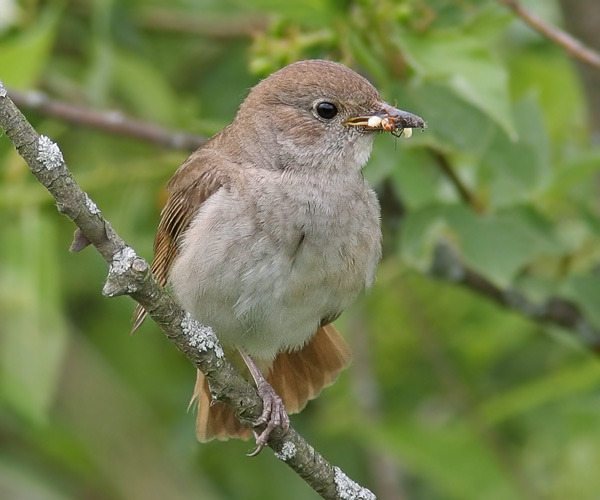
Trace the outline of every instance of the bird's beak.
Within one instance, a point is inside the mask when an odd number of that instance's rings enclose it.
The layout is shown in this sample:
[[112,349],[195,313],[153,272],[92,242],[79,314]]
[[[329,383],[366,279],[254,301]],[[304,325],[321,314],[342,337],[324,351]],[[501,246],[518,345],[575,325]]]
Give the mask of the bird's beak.
[[418,116],[408,112],[394,108],[386,104],[382,107],[381,111],[372,114],[348,118],[343,124],[347,126],[362,127],[366,130],[377,131],[386,131],[398,136],[403,135],[406,137],[411,137],[413,128],[426,128],[426,124],[423,119]]

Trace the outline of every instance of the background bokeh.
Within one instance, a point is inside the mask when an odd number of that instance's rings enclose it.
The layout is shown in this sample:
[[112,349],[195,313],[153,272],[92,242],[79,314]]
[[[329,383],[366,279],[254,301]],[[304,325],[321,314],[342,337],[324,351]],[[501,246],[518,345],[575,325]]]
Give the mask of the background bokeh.
[[[355,361],[336,384],[291,420],[295,428],[328,459],[386,500],[597,499],[600,488],[600,369],[597,358],[600,326],[599,90],[597,68],[580,69],[560,48],[542,37],[493,0],[194,0],[0,0],[0,78],[10,90],[41,90],[51,98],[94,112],[110,109],[161,127],[209,136],[230,122],[249,88],[265,75],[294,60],[316,56],[343,62],[370,78],[388,101],[424,117],[430,126],[409,140],[379,136],[365,174],[381,195],[386,252],[374,288],[337,322],[355,352]],[[194,369],[150,321],[133,337],[129,332],[133,302],[128,298],[106,299],[100,294],[107,267],[92,247],[76,254],[67,253],[74,227],[57,209],[5,137],[0,137],[0,499],[112,499],[317,499],[317,495],[267,450],[254,460],[246,457],[253,444],[236,441],[199,444],[194,439],[194,412],[185,412],[195,379]],[[22,107],[37,131],[57,141],[73,174],[128,243],[149,260],[166,181],[190,151],[143,142],[124,133],[111,134]],[[598,1],[564,1],[532,0],[523,3],[545,22],[568,29],[600,48],[587,26],[600,17]],[[435,252],[441,242],[497,295],[495,301],[481,291],[453,284],[465,271]],[[548,319],[559,306],[578,319],[567,329]]]

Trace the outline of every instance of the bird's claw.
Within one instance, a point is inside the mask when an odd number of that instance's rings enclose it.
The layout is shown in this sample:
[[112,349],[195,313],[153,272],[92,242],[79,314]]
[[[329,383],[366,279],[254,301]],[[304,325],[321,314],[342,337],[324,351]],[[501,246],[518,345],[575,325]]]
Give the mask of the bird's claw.
[[253,427],[259,427],[266,424],[266,426],[260,433],[253,429],[257,447],[252,453],[248,454],[249,457],[253,457],[259,454],[267,443],[273,430],[278,427],[285,431],[289,430],[290,421],[283,402],[281,398],[277,395],[272,387],[265,381],[264,384],[259,384],[257,389],[263,403],[263,410],[261,416],[253,423]]

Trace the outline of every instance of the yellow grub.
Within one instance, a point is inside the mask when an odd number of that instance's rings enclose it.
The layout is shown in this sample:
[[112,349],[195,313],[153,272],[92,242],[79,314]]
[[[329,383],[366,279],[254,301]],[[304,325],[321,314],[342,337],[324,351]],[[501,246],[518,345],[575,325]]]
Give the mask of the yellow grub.
[[411,128],[404,128],[402,132],[404,138],[409,139],[412,135],[413,129]]

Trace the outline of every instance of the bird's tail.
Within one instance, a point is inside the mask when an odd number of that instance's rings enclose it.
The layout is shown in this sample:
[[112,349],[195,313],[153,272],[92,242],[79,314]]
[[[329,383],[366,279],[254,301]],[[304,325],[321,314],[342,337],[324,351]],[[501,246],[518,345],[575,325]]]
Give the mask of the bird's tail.
[[[296,351],[280,353],[264,371],[267,379],[275,391],[282,399],[288,413],[296,413],[302,410],[308,401],[318,396],[322,389],[334,383],[343,369],[347,367],[351,359],[351,354],[348,346],[337,330],[329,324],[319,328],[310,341],[302,348]],[[191,404],[198,402],[198,411],[196,425],[196,433],[199,441],[204,442],[214,439],[227,439],[233,437],[247,439],[252,436],[251,428],[241,423],[228,405],[212,401],[208,384],[203,374],[199,370]]]

